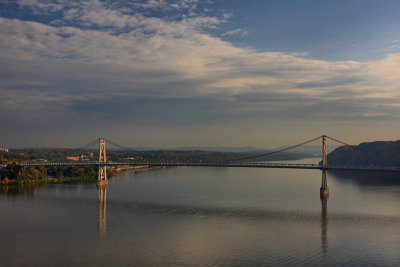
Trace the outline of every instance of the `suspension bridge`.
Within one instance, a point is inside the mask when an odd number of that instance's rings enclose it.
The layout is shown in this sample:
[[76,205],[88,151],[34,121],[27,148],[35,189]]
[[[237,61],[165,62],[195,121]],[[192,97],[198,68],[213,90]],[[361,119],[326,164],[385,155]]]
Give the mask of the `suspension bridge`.
[[134,155],[137,151],[127,148],[107,139],[101,138],[94,141],[79,149],[80,150],[88,150],[92,147],[98,145],[98,161],[76,161],[54,162],[50,161],[42,162],[26,162],[18,164],[23,167],[34,166],[98,166],[98,185],[108,185],[106,168],[114,166],[138,166],[161,167],[175,166],[206,167],[220,167],[273,168],[310,169],[317,169],[322,170],[321,196],[329,193],[326,178],[326,171],[331,170],[350,170],[373,171],[400,171],[400,166],[383,166],[359,164],[354,159],[345,163],[335,163],[334,157],[330,158],[330,153],[341,147],[345,147],[350,148],[348,153],[352,153],[353,146],[329,136],[323,135],[307,141],[294,145],[277,149],[263,153],[254,153],[228,160],[208,161],[176,161],[165,158],[156,161],[130,157],[129,160],[119,161],[107,161],[106,150],[106,142],[117,148],[130,152]]

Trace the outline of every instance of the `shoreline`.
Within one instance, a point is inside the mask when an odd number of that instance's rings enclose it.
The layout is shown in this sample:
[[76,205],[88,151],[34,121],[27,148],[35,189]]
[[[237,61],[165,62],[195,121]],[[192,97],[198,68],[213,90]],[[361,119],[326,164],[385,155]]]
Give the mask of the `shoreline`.
[[[50,184],[76,184],[80,183],[87,184],[93,184],[97,182],[97,177],[79,176],[74,177],[50,177],[39,179],[16,179],[0,180],[0,193],[2,192],[7,194],[10,190],[19,188],[23,187],[30,188],[36,188]],[[125,173],[130,172],[140,172],[157,169],[164,168],[162,167],[149,167],[147,164],[142,166],[133,166],[121,167],[110,169],[109,179],[113,179],[115,176]]]

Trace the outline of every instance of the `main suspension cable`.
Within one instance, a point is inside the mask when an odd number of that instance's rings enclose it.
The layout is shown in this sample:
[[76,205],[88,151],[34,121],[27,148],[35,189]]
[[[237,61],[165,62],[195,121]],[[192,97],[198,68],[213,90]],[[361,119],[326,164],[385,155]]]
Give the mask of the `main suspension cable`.
[[288,150],[310,143],[317,140],[321,138],[323,136],[319,136],[319,137],[314,138],[305,142],[295,145],[282,149],[266,153],[257,155],[244,157],[230,160],[224,160],[224,162],[240,161],[243,160],[252,159],[267,156],[278,153],[287,151]]

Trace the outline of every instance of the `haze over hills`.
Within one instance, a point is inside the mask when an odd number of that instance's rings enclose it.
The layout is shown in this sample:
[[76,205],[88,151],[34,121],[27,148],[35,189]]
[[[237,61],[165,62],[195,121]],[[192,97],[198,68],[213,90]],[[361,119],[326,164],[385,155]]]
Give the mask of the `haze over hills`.
[[185,147],[169,148],[164,150],[168,150],[187,151],[203,151],[222,152],[237,152],[235,153],[242,152],[266,152],[274,150],[272,149],[260,149],[252,147],[203,147],[199,146],[201,147]]

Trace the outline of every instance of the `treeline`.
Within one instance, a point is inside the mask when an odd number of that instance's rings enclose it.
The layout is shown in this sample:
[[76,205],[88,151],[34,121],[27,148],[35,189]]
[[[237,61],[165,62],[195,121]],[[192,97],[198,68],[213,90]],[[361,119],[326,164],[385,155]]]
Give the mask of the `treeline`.
[[126,161],[133,160],[141,162],[151,161],[156,162],[172,162],[176,161],[187,162],[210,162],[233,161],[240,159],[247,159],[247,161],[263,161],[286,160],[294,160],[306,157],[309,155],[302,155],[290,153],[283,153],[261,156],[259,156],[267,153],[263,152],[227,152],[205,151],[197,151],[199,150],[190,151],[157,150],[152,151],[138,151],[133,154],[128,152],[120,151],[114,151],[106,152],[110,160],[123,162]]
[[[248,160],[264,161],[279,160],[292,160],[306,157],[310,155],[303,155],[288,153],[282,153],[274,154],[263,157],[251,158],[266,152],[240,152],[235,153],[231,152],[201,151],[200,150],[188,151],[160,150],[142,151],[129,151],[108,149],[107,152],[107,160],[117,162],[130,162],[128,161],[144,162],[148,161],[163,162],[179,161],[186,162],[206,162],[229,161],[244,158],[249,158]],[[71,161],[66,158],[68,157],[84,156],[78,160],[80,161],[98,161],[98,151],[94,150],[85,151],[74,149],[14,149],[7,153],[0,153],[0,163],[7,164],[14,162],[46,161],[61,162]]]
[[[98,168],[95,166],[71,166],[29,167],[22,167],[17,164],[22,163],[36,161],[41,161],[64,162],[73,160],[66,158],[79,156],[79,161],[96,161],[98,158],[98,151],[94,150],[64,149],[52,149],[45,148],[41,149],[12,149],[8,153],[0,152],[0,179],[7,177],[12,180],[46,180],[49,178],[78,178],[81,180],[93,180],[97,179]],[[128,162],[132,161],[139,162],[171,162],[175,161],[188,162],[212,162],[233,161],[237,159],[246,158],[246,161],[254,161],[291,160],[299,159],[299,155],[287,153],[275,154],[264,157],[254,157],[261,154],[256,152],[243,152],[239,153],[207,151],[180,151],[164,150],[142,151],[126,151],[109,149],[107,152],[107,161],[120,162]],[[113,168],[107,168],[109,175],[113,175]]]
[[[11,180],[19,180],[24,181],[28,180],[35,181],[46,181],[50,178],[54,178],[59,180],[64,179],[75,178],[80,181],[85,181],[89,182],[97,180],[98,171],[98,167],[94,166],[76,167],[78,166],[52,166],[46,167],[42,166],[32,167],[22,167],[14,163],[12,163],[0,169],[0,178],[3,179],[7,178]],[[110,168],[108,168],[108,175],[112,176],[115,172]]]
[[39,160],[43,159],[55,161],[65,161],[66,157],[78,155],[87,154],[87,152],[81,150],[75,149],[54,149],[42,148],[40,149],[10,149],[8,153],[4,152],[0,152],[0,160],[7,163],[18,162],[23,162],[35,160]]
[[[159,162],[172,161],[195,162],[204,162],[231,161],[237,159],[256,156],[266,152],[240,152],[235,153],[231,152],[201,151],[200,150],[188,151],[160,150],[142,151],[129,151],[108,149],[107,152],[107,160],[117,162],[128,162],[133,160],[138,162],[153,161]],[[79,161],[98,161],[98,150],[92,150],[64,149],[14,149],[7,153],[0,153],[0,164],[10,164],[14,162],[46,161],[62,162],[71,161],[66,158],[68,157],[84,156]],[[299,157],[305,157],[308,155],[297,155],[289,153],[280,153],[263,157],[253,159],[255,160],[282,160],[299,159]]]

